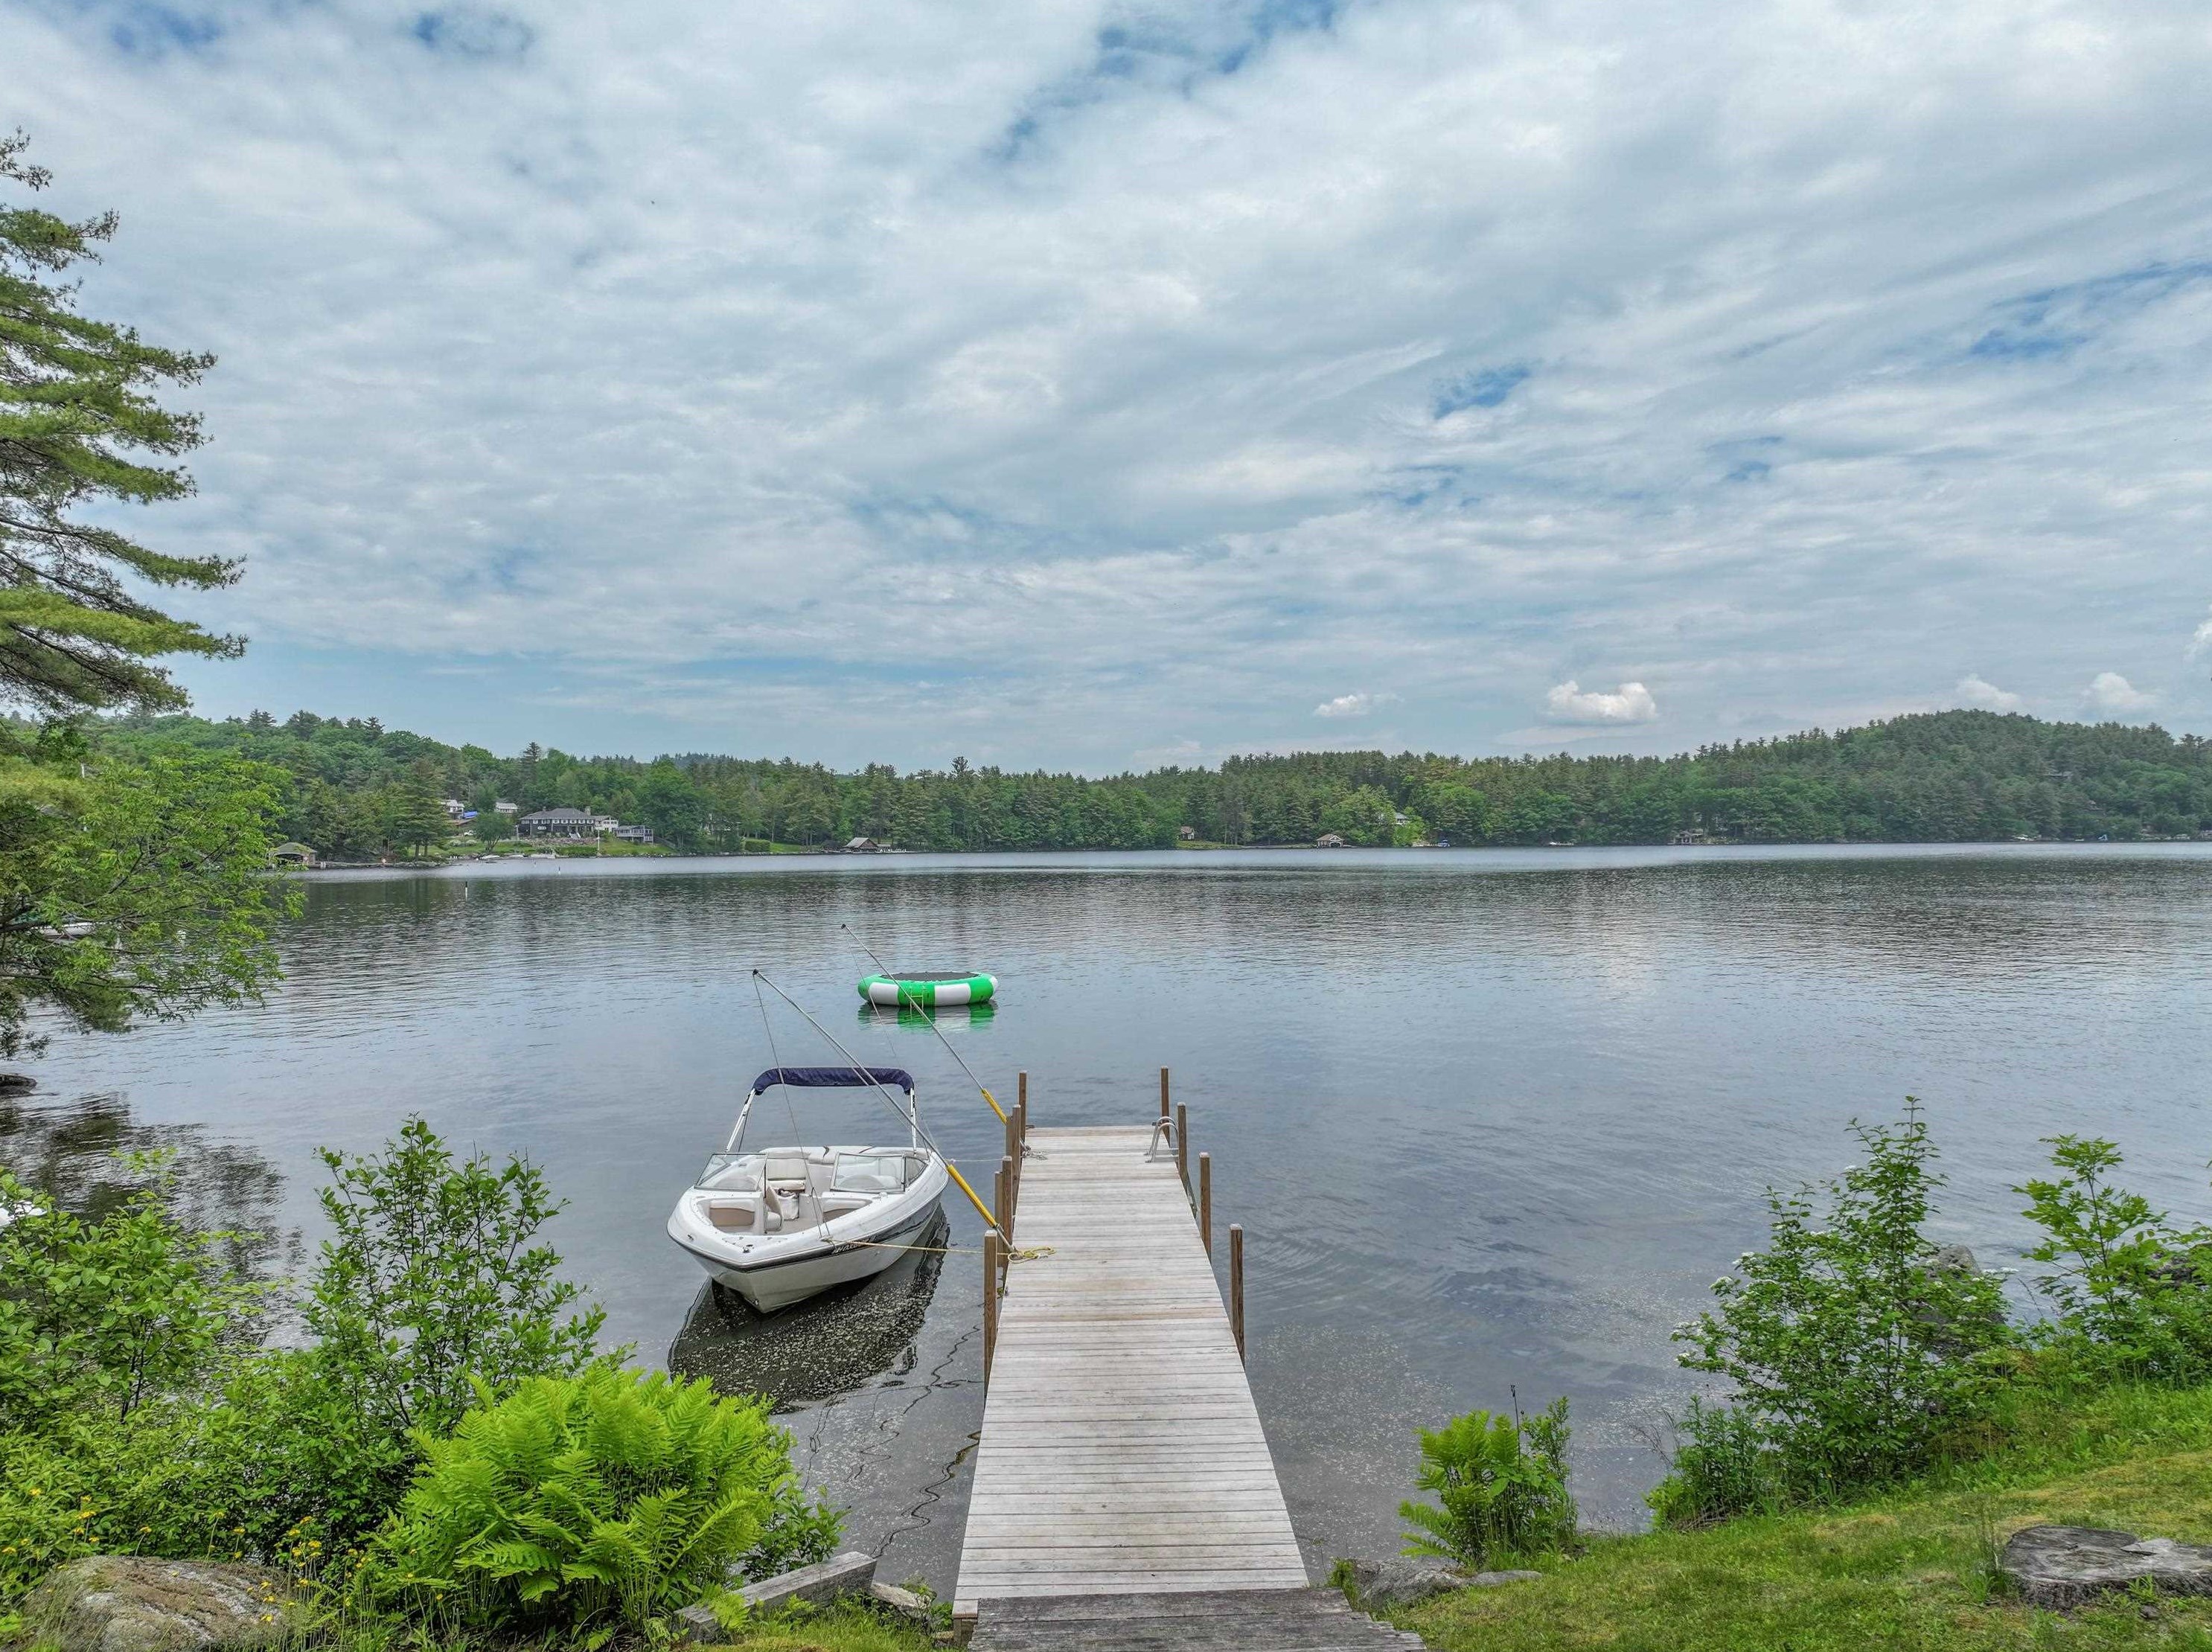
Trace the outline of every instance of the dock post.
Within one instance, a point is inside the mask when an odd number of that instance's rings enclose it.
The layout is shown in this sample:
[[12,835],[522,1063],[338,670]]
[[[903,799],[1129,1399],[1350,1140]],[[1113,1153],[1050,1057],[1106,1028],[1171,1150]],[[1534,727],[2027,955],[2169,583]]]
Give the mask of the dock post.
[[1212,1257],[1212,1205],[1210,1153],[1202,1152],[1199,1155],[1198,1218],[1202,1242],[1207,1256]]
[[1167,1120],[1170,1115],[1170,1068],[1164,1066],[1159,1069],[1159,1115],[1162,1120]]
[[1230,1315],[1231,1328],[1240,1359],[1244,1359],[1246,1345],[1244,1303],[1243,1231],[1241,1225],[1231,1224],[1228,1230],[1230,1245],[1229,1276],[1230,1279]]
[[1017,1104],[1018,1108],[1025,1108],[1028,1092],[1029,1075],[1025,1070],[1018,1072]]
[[1000,1315],[1000,1258],[1001,1247],[999,1234],[994,1230],[987,1230],[984,1239],[983,1366],[986,1386],[990,1379]]
[[1018,1158],[1020,1151],[1018,1136],[1018,1102],[1016,1109],[1008,1111],[1003,1124],[1004,1140],[1002,1151],[1005,1156],[1011,1158]]
[[1191,1187],[1188,1135],[1188,1105],[1177,1103],[1175,1111],[1174,1133],[1178,1171],[1187,1200],[1191,1196]]
[[1012,1156],[1004,1156],[997,1175],[995,1193],[995,1213],[999,1231],[1010,1247],[1014,1218],[1012,1186],[1013,1174]]

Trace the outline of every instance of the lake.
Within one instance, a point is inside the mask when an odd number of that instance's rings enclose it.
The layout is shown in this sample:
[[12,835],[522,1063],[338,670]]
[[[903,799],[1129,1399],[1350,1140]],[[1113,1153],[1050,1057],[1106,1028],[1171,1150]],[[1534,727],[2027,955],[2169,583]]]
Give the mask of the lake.
[[[858,1297],[752,1324],[717,1309],[661,1224],[762,1067],[840,1059],[787,1009],[763,1022],[749,971],[760,966],[861,1060],[915,1072],[927,1125],[963,1166],[994,1168],[1000,1130],[934,1032],[861,1010],[853,982],[872,968],[854,934],[901,969],[990,969],[1004,983],[996,1012],[944,1016],[949,1043],[1004,1097],[1026,1068],[1036,1125],[1145,1121],[1164,1064],[1213,1163],[1217,1223],[1247,1228],[1251,1373],[1297,1532],[1318,1574],[1334,1554],[1392,1552],[1416,1456],[1413,1430],[1469,1408],[1572,1399],[1577,1491],[1592,1522],[1633,1526],[1689,1382],[1674,1366],[1668,1333],[1765,1228],[1762,1188],[1831,1174],[1853,1160],[1849,1121],[1893,1118],[1909,1093],[1923,1100],[1949,1172],[1938,1236],[2009,1266],[2027,1238],[2012,1187],[2039,1168],[2041,1136],[2093,1131],[2124,1144],[2131,1185],[2191,1218],[2212,1213],[2204,1053],[2212,1046],[2212,846],[2035,846],[1911,849],[1402,851],[528,862],[440,872],[316,875],[283,946],[289,981],[266,1005],[110,1038],[57,1037],[30,1098],[0,1105],[0,1156],[79,1176],[118,1142],[177,1142],[195,1198],[269,1227],[270,1265],[296,1264],[316,1239],[317,1146],[369,1151],[415,1112],[459,1143],[534,1158],[571,1203],[554,1237],[639,1357],[777,1394],[810,1477],[853,1509],[852,1536],[950,1592],[981,1395],[978,1222],[950,1202],[949,1254],[915,1257]],[[757,1140],[884,1136],[880,1104],[863,1094],[776,1091],[757,1112]]]

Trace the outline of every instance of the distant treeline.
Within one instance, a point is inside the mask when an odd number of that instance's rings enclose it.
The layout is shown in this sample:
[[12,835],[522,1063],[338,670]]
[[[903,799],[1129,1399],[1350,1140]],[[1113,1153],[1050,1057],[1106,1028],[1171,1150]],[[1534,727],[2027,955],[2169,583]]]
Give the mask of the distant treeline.
[[1686,833],[1733,841],[1902,841],[2172,836],[2212,829],[2212,741],[2152,727],[2046,723],[2024,715],[1956,710],[1705,749],[1673,757],[1554,756],[1472,759],[1407,752],[1318,752],[1231,758],[1216,769],[1174,768],[1098,779],[968,765],[902,774],[887,764],[842,774],[817,764],[693,754],[654,758],[580,757],[532,744],[515,757],[301,711],[282,722],[264,713],[216,723],[186,715],[121,717],[100,726],[102,743],[125,750],[179,744],[267,762],[289,776],[282,830],[330,856],[387,851],[434,841],[445,831],[440,799],[457,798],[479,811],[485,835],[499,831],[493,803],[587,808],[644,824],[677,848],[736,849],[746,839],[822,846],[862,835],[888,846],[933,851],[1170,847],[1187,828],[1201,841],[1255,845],[1310,843],[1328,833],[1363,846],[1440,838],[1455,844],[1662,844]]

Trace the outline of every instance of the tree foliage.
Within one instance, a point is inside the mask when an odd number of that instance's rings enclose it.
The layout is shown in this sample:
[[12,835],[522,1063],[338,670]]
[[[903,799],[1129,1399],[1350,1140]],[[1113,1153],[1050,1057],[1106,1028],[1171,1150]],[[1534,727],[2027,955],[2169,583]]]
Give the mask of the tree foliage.
[[1886,841],[2158,836],[2212,831],[2212,743],[2152,727],[2048,724],[2024,716],[1955,711],[1659,757],[1464,759],[1431,753],[1335,752],[1231,758],[1216,769],[1173,768],[1097,778],[953,764],[902,774],[885,763],[842,774],[815,763],[690,754],[654,759],[576,756],[533,744],[515,757],[302,711],[281,722],[265,714],[216,723],[185,716],[127,716],[107,725],[102,744],[133,752],[179,744],[250,757],[289,775],[282,829],[331,855],[401,849],[392,800],[398,791],[472,800],[481,815],[498,799],[530,809],[577,806],[648,825],[677,847],[732,850],[756,839],[817,846],[857,835],[915,850],[1129,849],[1172,847],[1184,826],[1204,841],[1299,845],[1332,831],[1355,844],[1384,845],[1427,832],[1457,844],[1662,843],[1686,831],[1732,841]]
[[[239,574],[234,561],[161,553],[82,513],[87,507],[156,503],[189,496],[193,482],[176,460],[204,441],[198,416],[164,408],[155,397],[161,386],[195,384],[214,358],[148,344],[133,330],[81,314],[75,285],[58,279],[114,234],[113,214],[72,222],[27,204],[0,205],[0,693],[52,713],[117,705],[148,709],[181,707],[185,696],[155,660],[177,654],[229,657],[242,645],[161,611],[133,594],[125,580],[161,587],[209,588],[229,584]],[[29,194],[47,187],[49,175],[23,161],[26,138],[0,136],[0,179]]]
[[45,1009],[80,1029],[120,1031],[143,1018],[179,1018],[210,1004],[255,1000],[280,975],[270,935],[278,919],[294,908],[297,890],[267,874],[282,775],[261,764],[185,750],[151,751],[135,760],[87,762],[67,726],[49,726],[26,756],[0,756],[0,1055],[40,1048],[33,1017]]

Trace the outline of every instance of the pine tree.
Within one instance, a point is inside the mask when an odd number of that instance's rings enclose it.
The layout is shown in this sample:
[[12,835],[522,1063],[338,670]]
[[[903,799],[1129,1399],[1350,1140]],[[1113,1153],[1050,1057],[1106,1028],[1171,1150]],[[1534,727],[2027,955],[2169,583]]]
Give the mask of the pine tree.
[[[235,561],[157,553],[113,529],[73,519],[72,513],[102,501],[153,503],[189,496],[194,483],[173,460],[204,440],[198,416],[167,410],[153,398],[155,386],[197,383],[214,358],[148,345],[133,331],[78,313],[76,285],[54,279],[113,235],[114,214],[73,222],[28,206],[0,205],[0,693],[51,713],[118,705],[155,711],[183,706],[185,695],[154,659],[178,654],[232,658],[243,644],[167,615],[131,595],[121,575],[158,586],[209,588],[229,585],[240,573]],[[27,141],[21,132],[0,138],[0,178],[35,192],[51,182],[47,173],[21,160]]]

